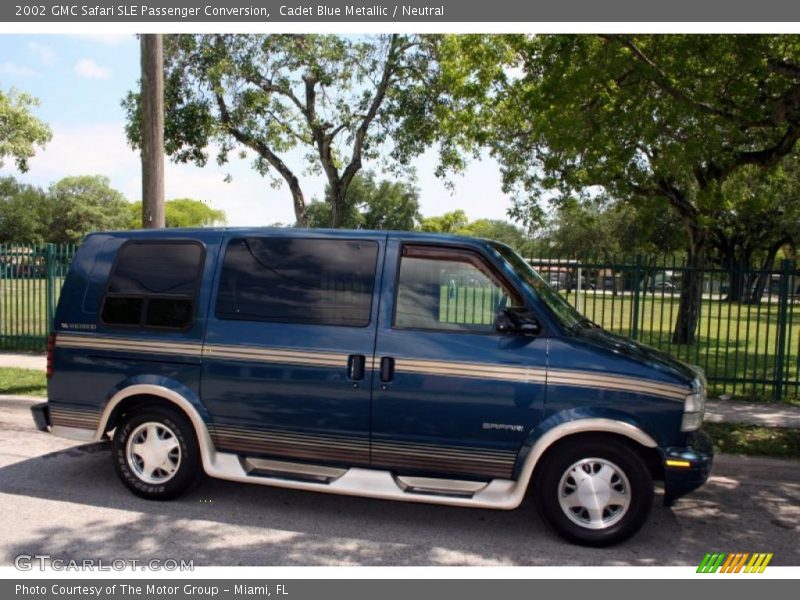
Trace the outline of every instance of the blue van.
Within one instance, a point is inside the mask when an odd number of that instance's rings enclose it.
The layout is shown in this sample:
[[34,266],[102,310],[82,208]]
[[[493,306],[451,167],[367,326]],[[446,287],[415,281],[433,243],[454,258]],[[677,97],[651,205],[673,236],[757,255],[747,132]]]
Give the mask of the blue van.
[[575,311],[510,247],[493,241],[422,233],[233,228],[154,230],[89,234],[78,251],[61,292],[48,354],[48,401],[32,408],[37,428],[80,441],[112,440],[113,462],[122,481],[134,494],[151,499],[174,499],[204,476],[302,490],[466,507],[515,509],[529,491],[547,523],[568,540],[598,546],[619,542],[640,529],[654,500],[654,480],[663,481],[666,506],[706,482],[714,453],[708,438],[701,430],[706,388],[703,373],[650,348],[606,332]]

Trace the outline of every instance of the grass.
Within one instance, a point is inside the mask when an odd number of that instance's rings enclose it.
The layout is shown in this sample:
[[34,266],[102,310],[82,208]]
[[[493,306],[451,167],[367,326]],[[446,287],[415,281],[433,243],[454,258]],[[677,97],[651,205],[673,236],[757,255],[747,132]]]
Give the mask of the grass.
[[[0,349],[20,351],[41,351],[45,349],[48,330],[46,300],[46,278],[18,279],[10,279],[0,278]],[[55,305],[61,288],[62,280],[56,280],[55,285],[56,295],[54,299]]]
[[0,394],[13,395],[26,395],[46,397],[47,393],[46,384],[46,377],[43,371],[29,369],[15,368],[0,368]]
[[789,428],[777,428],[728,423],[704,423],[703,428],[712,438],[717,452],[733,454],[754,455],[770,457],[800,459],[800,430]]
[[[730,394],[736,398],[756,401],[772,399],[778,349],[778,307],[775,298],[765,298],[761,305],[730,303],[718,297],[704,297],[702,305],[695,343],[688,345],[672,344],[671,335],[678,309],[678,297],[659,293],[640,295],[637,340],[663,351],[683,361],[701,366],[707,374],[711,395]],[[633,332],[633,298],[627,294],[613,295],[609,293],[587,291],[581,294],[581,312],[606,329],[630,337]],[[784,366],[784,400],[797,402],[800,364],[798,357],[800,325],[800,307],[789,304]],[[565,296],[573,306],[576,302],[575,293]]]

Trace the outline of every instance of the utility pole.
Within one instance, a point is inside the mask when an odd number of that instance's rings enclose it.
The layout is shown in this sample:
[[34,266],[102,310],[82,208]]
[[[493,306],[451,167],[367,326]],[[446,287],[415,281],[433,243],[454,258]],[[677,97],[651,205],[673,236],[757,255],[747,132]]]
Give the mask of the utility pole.
[[142,145],[141,149],[142,165],[142,228],[165,228],[164,201],[164,101],[163,38],[162,34],[140,34],[141,58],[141,105],[142,109],[141,128]]

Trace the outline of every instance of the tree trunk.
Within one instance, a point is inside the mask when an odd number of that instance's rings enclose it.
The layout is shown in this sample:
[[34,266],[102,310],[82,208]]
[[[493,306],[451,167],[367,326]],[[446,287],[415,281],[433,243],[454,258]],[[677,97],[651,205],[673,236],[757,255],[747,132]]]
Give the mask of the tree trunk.
[[729,292],[727,298],[728,302],[741,302],[746,299],[746,288],[745,279],[750,267],[750,263],[752,256],[752,252],[748,251],[737,257],[731,257],[727,265],[729,278]]
[[788,240],[787,238],[782,238],[771,245],[763,262],[759,271],[756,282],[750,297],[750,304],[760,304],[767,284],[771,276],[770,272],[778,251]]
[[163,34],[142,34],[140,39],[141,57],[141,97],[142,111],[141,128],[142,146],[141,150],[142,168],[142,228],[165,228],[164,199],[164,108],[163,87],[164,83],[163,62]]
[[707,232],[698,228],[691,227],[686,269],[682,272],[678,314],[672,336],[672,343],[679,344],[690,344],[694,343],[700,311],[702,294],[702,268],[704,264],[707,246]]
[[296,176],[292,175],[287,181],[289,185],[292,195],[296,221],[295,226],[299,228],[308,228],[308,218],[306,212],[306,206],[302,189]]
[[345,201],[346,191],[340,179],[330,182],[331,218],[330,227],[335,228],[342,228],[346,212],[346,205]]

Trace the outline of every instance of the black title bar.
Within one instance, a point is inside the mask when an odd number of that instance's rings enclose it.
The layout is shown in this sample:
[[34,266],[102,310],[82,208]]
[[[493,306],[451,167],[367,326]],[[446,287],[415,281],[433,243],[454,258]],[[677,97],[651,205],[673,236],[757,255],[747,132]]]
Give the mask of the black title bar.
[[670,0],[515,0],[407,0],[403,2],[320,0],[249,0],[155,0],[131,3],[116,1],[94,0],[89,3],[72,3],[63,0],[13,1],[0,3],[0,18],[5,22],[236,22],[299,22],[303,23],[372,22],[402,23],[441,22],[775,22],[800,22],[800,3],[783,0]]

